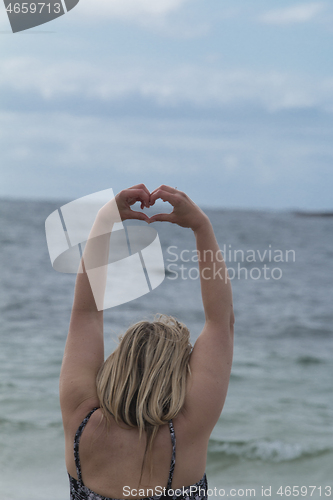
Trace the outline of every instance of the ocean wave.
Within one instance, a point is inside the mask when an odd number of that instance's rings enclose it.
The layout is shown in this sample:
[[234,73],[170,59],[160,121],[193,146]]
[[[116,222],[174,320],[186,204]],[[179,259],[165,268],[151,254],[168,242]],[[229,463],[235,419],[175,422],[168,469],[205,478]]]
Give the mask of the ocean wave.
[[234,458],[250,460],[257,460],[276,463],[293,461],[305,458],[316,457],[323,454],[328,453],[333,451],[330,447],[322,448],[306,447],[297,443],[287,443],[279,440],[273,441],[262,439],[263,440],[223,442],[215,440],[210,440],[208,452],[208,457],[215,460],[217,459]]
[[19,310],[23,309],[26,305],[26,301],[18,302],[15,301],[11,303],[5,305],[0,308],[1,312],[9,312],[13,311],[16,312]]
[[3,389],[16,389],[18,387],[17,384],[16,384],[12,382],[0,382],[0,388]]
[[278,335],[280,337],[292,337],[296,338],[305,337],[317,337],[332,338],[333,334],[331,327],[324,328],[322,327],[313,327],[306,325],[304,325],[297,323],[286,326]]
[[16,421],[11,419],[3,418],[0,417],[0,427],[3,433],[5,431],[8,433],[18,431],[22,431],[35,429],[37,428],[36,424],[33,423],[28,421]]
[[231,373],[230,376],[230,380],[234,380],[234,381],[238,380],[242,380],[245,378],[242,375],[234,373]]
[[298,357],[296,361],[297,363],[302,365],[317,364],[325,363],[325,361],[317,357],[308,355],[306,355]]
[[0,426],[1,432],[6,432],[7,434],[14,433],[21,431],[38,431],[49,428],[55,428],[62,429],[62,424],[61,420],[56,421],[44,422],[33,421],[23,420],[16,420],[5,418],[0,417]]

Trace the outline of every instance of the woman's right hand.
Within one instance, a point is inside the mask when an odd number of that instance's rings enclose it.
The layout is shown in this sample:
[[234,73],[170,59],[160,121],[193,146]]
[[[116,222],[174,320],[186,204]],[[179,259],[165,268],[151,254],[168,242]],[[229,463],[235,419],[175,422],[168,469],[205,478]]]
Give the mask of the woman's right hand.
[[179,191],[175,188],[164,185],[162,185],[151,193],[150,198],[150,205],[153,205],[157,199],[161,199],[165,202],[170,203],[173,207],[173,211],[168,214],[163,213],[154,215],[150,218],[149,223],[157,221],[165,221],[176,224],[182,227],[190,228],[194,231],[196,231],[202,226],[206,225],[210,221],[206,215],[184,192]]

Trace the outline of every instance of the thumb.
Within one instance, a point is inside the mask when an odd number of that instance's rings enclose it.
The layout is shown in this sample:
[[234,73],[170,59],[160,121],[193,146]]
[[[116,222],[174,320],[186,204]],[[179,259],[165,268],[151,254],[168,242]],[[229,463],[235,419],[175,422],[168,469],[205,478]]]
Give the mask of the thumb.
[[145,213],[141,212],[134,211],[130,209],[129,211],[128,209],[127,219],[133,219],[142,220],[148,222],[149,222],[149,218],[148,217]]
[[161,214],[157,214],[150,217],[149,222],[150,223],[159,221],[164,222],[168,222],[172,223],[174,222],[174,218],[172,213],[168,214],[162,213]]

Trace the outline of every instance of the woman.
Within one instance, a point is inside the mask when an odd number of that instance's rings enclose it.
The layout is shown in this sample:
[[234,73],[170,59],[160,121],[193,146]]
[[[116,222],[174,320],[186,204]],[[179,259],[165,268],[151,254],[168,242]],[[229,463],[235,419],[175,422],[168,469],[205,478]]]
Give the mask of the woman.
[[[73,308],[60,378],[60,398],[65,436],[67,470],[69,474],[72,500],[100,500],[119,498],[173,497],[178,498],[206,498],[207,485],[205,471],[208,442],[211,433],[221,413],[228,387],[232,360],[234,318],[230,280],[209,219],[186,194],[167,186],[162,186],[151,193],[143,184],[122,191],[100,210],[89,237],[82,260],[83,271],[77,275]],[[162,316],[151,322],[143,321],[131,327],[125,334],[115,352],[104,363],[103,328],[103,312],[97,309],[86,271],[108,254],[108,243],[113,223],[117,220],[115,202],[122,220],[140,219],[150,223],[157,221],[167,221],[193,230],[198,251],[202,298],[205,315],[205,325],[191,352],[187,327],[170,318]],[[158,198],[173,205],[172,214],[157,214],[149,219],[144,213],[131,211],[131,206],[139,200],[142,208],[152,206]]]

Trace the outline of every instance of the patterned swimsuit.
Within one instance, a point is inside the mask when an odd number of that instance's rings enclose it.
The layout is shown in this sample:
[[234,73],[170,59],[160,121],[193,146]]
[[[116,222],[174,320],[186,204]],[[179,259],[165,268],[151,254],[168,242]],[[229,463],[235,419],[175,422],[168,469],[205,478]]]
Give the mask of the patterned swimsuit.
[[[175,434],[172,421],[170,419],[169,424],[169,428],[171,436],[172,446],[172,457],[170,467],[168,482],[165,490],[165,494],[147,497],[141,500],[161,500],[165,498],[173,500],[207,500],[207,479],[205,473],[202,479],[193,485],[174,490],[176,491],[171,490],[171,487],[175,464],[176,443]],[[122,500],[120,499],[113,499],[97,494],[85,486],[82,481],[82,475],[79,454],[79,442],[83,431],[90,417],[98,408],[93,408],[85,418],[80,425],[76,433],[74,441],[74,455],[78,480],[74,479],[69,473],[70,491],[70,500]],[[170,489],[172,494],[167,494]]]

